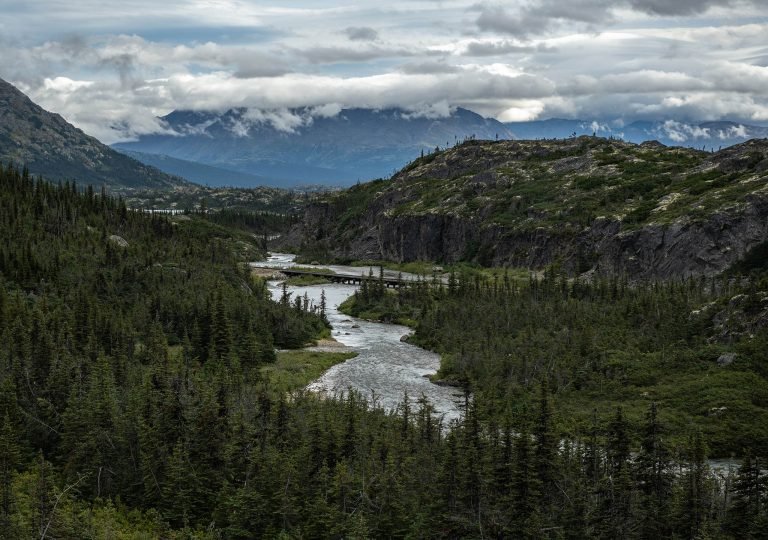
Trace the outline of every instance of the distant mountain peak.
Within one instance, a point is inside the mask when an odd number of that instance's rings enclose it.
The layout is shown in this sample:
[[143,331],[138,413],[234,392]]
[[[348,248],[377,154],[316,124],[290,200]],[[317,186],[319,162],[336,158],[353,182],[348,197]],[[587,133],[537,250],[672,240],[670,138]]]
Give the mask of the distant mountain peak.
[[[308,107],[270,110],[247,108],[234,108],[223,111],[174,111],[162,118],[166,126],[177,135],[147,135],[134,142],[115,145],[118,149],[146,154],[162,154],[177,159],[264,178],[266,183],[283,186],[315,184],[346,185],[361,181],[390,175],[423,152],[455,145],[469,138],[488,139],[513,137],[511,131],[495,119],[487,119],[467,109],[453,107],[447,108],[434,106],[415,111],[401,108],[358,108]],[[146,162],[163,164],[156,160],[144,158]]]

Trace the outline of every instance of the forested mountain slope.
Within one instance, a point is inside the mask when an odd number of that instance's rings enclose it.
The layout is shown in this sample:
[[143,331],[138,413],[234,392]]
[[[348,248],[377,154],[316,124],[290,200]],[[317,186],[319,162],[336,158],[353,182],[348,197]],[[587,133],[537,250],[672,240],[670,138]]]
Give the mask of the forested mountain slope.
[[543,268],[554,263],[572,275],[592,271],[602,274],[624,274],[634,278],[713,274],[723,270],[768,239],[768,140],[754,140],[714,153],[667,147],[654,142],[637,145],[620,141],[585,136],[571,139],[536,141],[472,141],[417,159],[391,179],[357,185],[308,208],[304,222],[285,243],[318,257],[404,261],[424,260],[448,262],[469,261],[486,265]]
[[43,174],[50,180],[77,180],[83,184],[106,185],[110,190],[132,188],[163,188],[185,184],[182,178],[164,173],[114,150],[66,122],[61,116],[45,111],[12,85],[0,78],[0,162],[26,165],[33,174]]
[[[205,490],[195,494],[195,504],[210,509],[222,478],[223,426],[258,380],[259,366],[274,360],[274,347],[300,347],[325,330],[325,323],[306,306],[272,302],[263,282],[253,282],[243,262],[264,255],[251,235],[219,226],[202,216],[157,216],[128,211],[122,201],[88,190],[80,195],[72,183],[57,187],[11,168],[0,168],[0,352],[0,472],[3,482],[0,529],[2,539],[42,536],[37,524],[50,522],[49,537],[80,537],[83,524],[70,507],[56,514],[49,504],[60,492],[56,486],[71,485],[77,497],[118,497],[127,504],[148,508],[162,504],[174,505],[178,493],[169,478],[173,454],[178,467],[194,467]],[[9,484],[12,471],[31,471],[32,466],[44,478],[23,473]],[[41,509],[28,504],[26,488],[34,491]],[[178,517],[185,511],[181,502]]]

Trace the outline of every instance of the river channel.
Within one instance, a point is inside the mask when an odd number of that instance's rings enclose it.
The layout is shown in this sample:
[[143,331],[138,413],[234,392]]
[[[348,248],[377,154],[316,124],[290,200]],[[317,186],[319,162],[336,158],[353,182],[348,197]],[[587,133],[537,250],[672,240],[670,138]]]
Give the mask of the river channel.
[[[356,286],[347,284],[325,284],[312,286],[288,287],[291,297],[306,296],[318,306],[322,290],[326,293],[327,316],[333,328],[332,335],[339,342],[358,354],[355,358],[334,366],[306,388],[331,395],[342,394],[351,388],[376,401],[386,409],[392,410],[402,403],[406,390],[413,407],[422,395],[428,399],[445,425],[460,417],[463,395],[457,388],[434,385],[427,377],[439,370],[439,355],[399,340],[411,331],[405,326],[372,322],[350,317],[338,311],[337,307],[354,293]],[[722,479],[738,470],[740,462],[734,459],[707,460],[713,472]],[[359,276],[371,272],[378,277],[380,267],[356,267],[332,265],[317,265],[316,268],[328,268],[341,275]],[[253,263],[260,267],[288,268],[295,265],[293,254],[272,253],[267,262]],[[282,282],[270,280],[268,289],[276,300],[282,295]],[[385,277],[400,277],[404,279],[418,279],[418,276],[384,270]]]
[[[350,317],[338,311],[337,307],[354,293],[356,286],[347,284],[325,284],[312,286],[288,287],[292,297],[305,295],[318,306],[321,294],[325,290],[327,307],[326,314],[333,328],[332,333],[334,339],[358,353],[356,357],[333,367],[308,386],[309,390],[326,393],[330,395],[343,393],[352,388],[387,409],[392,410],[403,401],[406,391],[413,405],[421,396],[426,397],[446,424],[460,416],[460,404],[464,402],[462,392],[456,388],[433,384],[427,377],[438,370],[440,361],[438,355],[400,340],[411,331],[405,326],[372,322]],[[272,253],[267,263],[254,263],[259,265],[285,269],[293,265],[294,256],[290,254]],[[338,274],[358,276],[369,272],[369,267],[353,267],[329,265],[317,268],[329,268]],[[278,281],[270,281],[269,288],[275,300],[282,294],[282,284]],[[397,277],[398,273],[386,271],[385,276]],[[370,268],[377,276],[380,268]],[[417,277],[405,274],[403,278],[408,279]]]

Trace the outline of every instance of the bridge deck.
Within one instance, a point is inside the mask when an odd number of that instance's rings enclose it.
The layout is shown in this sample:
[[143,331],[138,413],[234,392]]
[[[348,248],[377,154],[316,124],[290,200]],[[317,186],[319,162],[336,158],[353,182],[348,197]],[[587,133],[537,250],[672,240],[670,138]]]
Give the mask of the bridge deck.
[[386,287],[397,288],[408,284],[408,280],[388,277],[361,275],[357,276],[348,274],[332,274],[307,270],[298,270],[290,268],[278,268],[272,267],[252,266],[255,268],[263,268],[277,271],[289,277],[308,276],[324,278],[333,283],[355,284],[358,285],[364,282],[383,282]]

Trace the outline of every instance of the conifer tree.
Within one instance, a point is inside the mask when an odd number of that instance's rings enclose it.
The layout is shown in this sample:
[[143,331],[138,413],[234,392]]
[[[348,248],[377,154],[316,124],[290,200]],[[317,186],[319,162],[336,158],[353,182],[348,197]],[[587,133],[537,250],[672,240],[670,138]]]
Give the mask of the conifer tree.
[[553,420],[553,411],[549,391],[549,383],[546,378],[541,384],[539,392],[539,399],[537,415],[533,428],[534,448],[534,465],[535,473],[539,486],[542,504],[541,508],[545,516],[549,516],[555,500],[556,488],[555,483],[558,472],[558,464],[557,460],[558,450],[558,439],[554,431]]
[[12,513],[14,509],[14,496],[12,484],[14,474],[21,464],[21,455],[18,443],[18,437],[12,424],[8,413],[6,412],[0,425],[0,538],[14,538],[17,532],[12,521]]
[[761,477],[760,461],[748,451],[743,460],[732,489],[733,493],[733,500],[727,516],[727,529],[737,538],[750,538],[758,525],[760,516],[763,511],[763,506],[765,498],[765,488],[764,481]]
[[638,484],[642,494],[642,510],[641,537],[664,537],[670,534],[669,515],[672,493],[672,476],[670,468],[670,456],[663,439],[663,430],[658,418],[658,411],[655,403],[651,403],[645,419],[640,450],[636,460],[636,472]]

